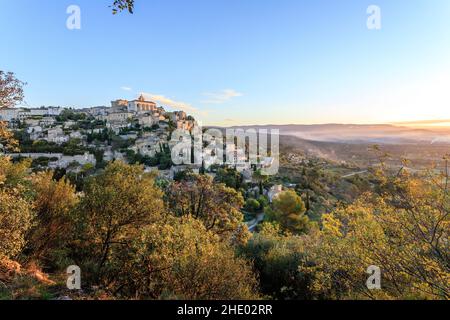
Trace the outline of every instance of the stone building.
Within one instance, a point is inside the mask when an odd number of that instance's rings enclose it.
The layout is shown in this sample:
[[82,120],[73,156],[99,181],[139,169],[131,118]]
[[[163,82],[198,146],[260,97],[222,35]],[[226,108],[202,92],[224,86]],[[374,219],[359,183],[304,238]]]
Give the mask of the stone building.
[[149,112],[147,111],[155,112],[157,109],[157,104],[151,101],[146,101],[143,95],[141,95],[137,100],[129,101],[128,104],[128,111],[131,112]]

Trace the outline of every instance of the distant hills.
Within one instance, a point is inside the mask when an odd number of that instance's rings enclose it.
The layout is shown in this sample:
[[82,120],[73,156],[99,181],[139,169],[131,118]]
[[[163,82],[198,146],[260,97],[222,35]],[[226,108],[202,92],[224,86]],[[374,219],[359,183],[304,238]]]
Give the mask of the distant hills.
[[232,128],[240,128],[247,129],[251,128],[262,129],[279,129],[281,135],[294,136],[305,140],[342,143],[383,144],[415,144],[419,143],[434,144],[450,144],[450,128],[416,128],[385,124],[366,125],[344,124],[322,124],[318,125],[277,125],[255,126],[238,126]]
[[236,126],[230,128],[253,129],[276,129],[280,131],[280,149],[282,154],[299,153],[307,157],[316,157],[336,161],[344,161],[363,168],[378,161],[376,154],[372,150],[373,145],[380,145],[383,152],[390,154],[388,162],[393,165],[400,165],[402,159],[411,159],[411,167],[420,168],[425,168],[435,163],[440,164],[444,155],[450,154],[450,128],[416,128],[404,126],[386,124],[366,125],[344,124],[321,124],[319,125],[274,125],[252,126]]

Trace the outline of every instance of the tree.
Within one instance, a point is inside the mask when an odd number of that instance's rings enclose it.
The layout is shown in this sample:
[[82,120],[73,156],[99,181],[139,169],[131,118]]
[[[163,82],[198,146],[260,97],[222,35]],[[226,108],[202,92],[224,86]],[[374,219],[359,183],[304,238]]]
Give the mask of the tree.
[[23,249],[26,243],[26,235],[32,224],[33,214],[30,203],[26,197],[27,191],[27,183],[25,178],[30,164],[29,160],[17,164],[13,164],[8,157],[0,157],[0,259],[8,259],[15,258]]
[[61,113],[60,115],[56,116],[56,120],[59,122],[73,121],[80,122],[83,120],[86,120],[86,116],[87,117],[85,113],[76,112],[71,109],[64,109]]
[[[449,212],[450,204],[448,192],[448,174],[439,175],[431,174],[413,177],[403,169],[395,176],[388,175],[381,170],[376,175],[379,180],[378,193],[368,193],[350,206],[341,208],[323,217],[322,223],[323,229],[317,242],[307,250],[308,256],[302,264],[300,270],[311,275],[314,279],[310,288],[322,297],[332,299],[346,298],[395,299],[450,299],[450,257],[449,240],[450,220]],[[366,285],[367,276],[366,271],[370,265],[378,266],[382,273],[382,290],[369,290]]]
[[291,190],[283,192],[274,199],[273,202],[272,209],[268,209],[267,212],[268,218],[279,223],[283,230],[297,234],[305,232],[308,230],[309,219],[305,214],[306,209],[301,197],[297,195],[295,191]]
[[145,173],[143,167],[138,165],[127,165],[118,161],[109,164],[103,172],[96,176],[87,179],[84,191],[85,195],[81,200],[77,211],[78,221],[78,229],[74,235],[79,248],[78,257],[87,268],[91,270],[93,277],[93,281],[99,280],[106,285],[113,280],[116,269],[121,267],[112,258],[114,252],[128,246],[133,239],[140,234],[142,228],[160,219],[164,212],[161,190],[155,186],[154,175]]
[[48,266],[58,265],[60,261],[65,259],[67,247],[74,225],[73,210],[78,202],[78,197],[76,194],[74,186],[64,179],[57,181],[53,180],[53,173],[48,171],[39,173],[31,177],[33,193],[34,191],[33,207],[35,214],[33,225],[27,236],[28,243],[27,250],[28,257],[35,261],[41,262]]
[[266,196],[262,195],[259,197],[258,197],[257,201],[259,202],[260,206],[259,210],[261,211],[265,211],[264,210],[269,204],[269,200]]
[[31,163],[31,159],[25,159],[14,164],[9,157],[0,156],[0,189],[9,190],[14,190],[22,194],[27,193],[28,188],[29,186],[28,173]]
[[31,226],[33,215],[29,203],[25,200],[15,191],[6,191],[0,189],[0,259],[7,258],[15,258],[23,249],[26,243],[25,236]]
[[18,149],[18,144],[17,140],[14,139],[14,137],[13,133],[9,130],[8,129],[5,122],[1,121],[0,122],[0,154],[5,151],[17,151]]
[[[5,108],[10,108],[23,101],[24,95],[23,91],[23,87],[25,83],[18,80],[12,72],[5,72],[0,69],[0,109]],[[9,150],[13,151],[17,150],[18,143],[13,137],[12,133],[7,129],[6,123],[0,120],[0,152]]]
[[260,209],[261,205],[258,200],[251,198],[250,198],[246,200],[245,207],[246,210],[252,213],[255,213]]
[[260,227],[260,232],[254,234],[245,246],[240,247],[239,253],[247,259],[254,262],[254,267],[260,280],[260,286],[263,295],[268,296],[272,299],[293,300],[315,299],[308,288],[309,282],[309,278],[299,271],[298,268],[305,254],[305,249],[309,240],[309,236],[301,236],[285,235],[277,224],[264,222]]
[[214,183],[210,176],[194,175],[189,179],[184,181],[173,183],[168,191],[167,200],[169,207],[174,214],[179,217],[191,217],[201,220],[207,229],[212,231],[219,235],[224,239],[237,239],[243,236],[246,237],[247,232],[243,222],[243,215],[240,210],[244,204],[243,196],[235,190],[227,187],[223,184]]
[[172,217],[162,223],[158,222],[144,228],[140,238],[135,238],[130,248],[120,254],[115,260],[123,260],[130,261],[119,272],[117,279],[117,293],[123,296],[141,299],[185,299],[189,300],[240,299],[258,299],[257,286],[257,281],[248,262],[241,258],[236,258],[232,249],[211,232],[206,230],[205,226],[198,220],[191,217],[180,218]]
[[237,190],[241,188],[243,182],[243,178],[241,173],[239,173],[236,169],[232,168],[224,167],[226,168],[219,168],[216,175],[215,180],[220,183],[224,183],[227,187],[233,188]]
[[193,170],[189,168],[188,169],[180,171],[175,173],[174,176],[173,180],[177,182],[180,182],[185,181],[191,179],[194,174]]
[[24,95],[23,90],[23,86],[26,84],[15,77],[14,73],[10,72],[5,72],[0,69],[0,108],[10,108],[14,106],[23,101]]
[[134,0],[114,0],[112,7],[113,14],[116,14],[122,11],[126,10],[130,13],[133,14],[134,6]]
[[263,184],[268,181],[268,175],[266,175],[259,169],[260,170],[256,170],[253,174],[253,179],[258,182],[259,187],[260,195],[262,195],[264,190],[263,188]]

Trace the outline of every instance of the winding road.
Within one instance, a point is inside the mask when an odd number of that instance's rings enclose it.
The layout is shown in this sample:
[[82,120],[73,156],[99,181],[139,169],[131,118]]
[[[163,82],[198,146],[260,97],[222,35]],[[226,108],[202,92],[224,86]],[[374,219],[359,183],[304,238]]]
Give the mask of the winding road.
[[348,178],[356,175],[363,174],[368,172],[368,170],[366,170],[362,171],[356,172],[342,176],[341,178]]

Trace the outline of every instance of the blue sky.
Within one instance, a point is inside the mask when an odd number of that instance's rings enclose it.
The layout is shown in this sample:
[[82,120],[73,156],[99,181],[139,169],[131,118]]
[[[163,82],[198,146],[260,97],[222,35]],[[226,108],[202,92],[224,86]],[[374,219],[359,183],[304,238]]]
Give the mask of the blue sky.
[[[108,104],[112,99],[123,98],[132,99],[141,92],[167,105],[185,109],[206,124],[234,125],[239,124],[338,123],[364,123],[410,121],[425,119],[450,119],[450,2],[446,0],[144,0],[136,0],[135,14],[112,15],[108,6],[113,0],[0,0],[0,69],[15,72],[19,78],[27,82],[26,99],[29,106],[52,105],[83,107]],[[367,30],[367,7],[373,3],[381,8],[382,30]],[[81,8],[81,30],[68,30],[66,8],[73,3]]]

